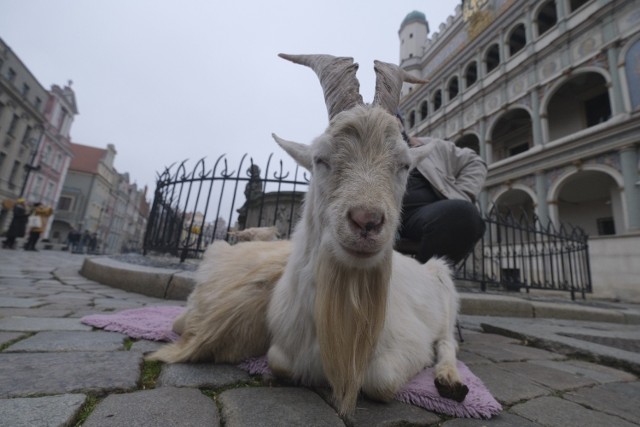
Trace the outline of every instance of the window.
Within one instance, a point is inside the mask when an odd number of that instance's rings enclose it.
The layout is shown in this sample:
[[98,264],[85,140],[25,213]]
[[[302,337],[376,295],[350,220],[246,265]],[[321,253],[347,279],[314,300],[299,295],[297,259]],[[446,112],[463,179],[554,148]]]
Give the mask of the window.
[[18,161],[14,161],[13,167],[11,173],[9,177],[9,187],[10,189],[14,189],[15,187],[17,175],[20,168],[20,162]]
[[608,93],[605,92],[585,101],[587,127],[590,127],[606,121],[611,117],[611,109],[609,101]]
[[16,71],[11,68],[10,67],[8,71],[7,78],[8,80],[13,83],[15,81],[16,75]]
[[538,36],[542,35],[548,31],[557,24],[557,13],[556,4],[555,0],[550,0],[542,6],[539,10],[536,20],[538,32]]
[[65,121],[65,120],[68,115],[68,111],[64,108],[63,109],[62,107],[61,112],[59,119],[58,128],[59,129],[61,130]]
[[42,158],[42,162],[49,165],[52,152],[52,149],[50,145],[47,145],[43,151]]
[[597,222],[598,235],[616,235],[615,229],[615,225],[614,221],[612,217],[607,217],[605,218],[599,218],[596,220]]
[[2,152],[0,152],[0,170],[2,170],[4,163],[4,162],[6,158],[6,153]]
[[53,182],[49,182],[48,181],[47,186],[45,197],[46,200],[49,201],[53,200],[53,197],[55,188],[55,184]]
[[35,182],[34,186],[31,192],[37,196],[38,196],[42,193],[43,183],[44,185],[44,180],[42,176],[38,175]]
[[514,146],[508,147],[508,154],[509,156],[513,156],[519,154],[528,150],[529,148],[529,144],[530,143],[526,142]]
[[572,13],[581,7],[589,1],[590,0],[570,0],[569,3],[570,9],[570,13]]
[[413,128],[415,126],[416,122],[416,116],[415,111],[411,111],[409,115],[409,128]]
[[442,95],[441,90],[437,90],[434,95],[433,98],[433,107],[434,111],[436,111],[441,107],[442,103]]
[[27,126],[22,140],[22,144],[26,145],[29,144],[30,141],[29,141],[31,134],[32,130],[31,126]]
[[61,196],[58,203],[57,210],[62,211],[70,211],[72,210],[73,202],[73,198],[72,198],[68,196]]
[[420,107],[420,119],[423,120],[427,118],[428,116],[428,103],[425,99],[425,101],[423,101]]
[[509,46],[509,54],[511,57],[523,49],[527,42],[525,28],[524,24],[520,23],[513,29],[509,37],[508,48]]
[[15,114],[14,113],[12,120],[8,129],[8,134],[12,136],[14,136],[15,129],[17,125],[18,119],[19,121],[19,116]]
[[25,83],[24,83],[22,87],[22,95],[23,97],[27,97],[29,93],[30,89],[29,85]]
[[465,79],[465,83],[467,88],[473,85],[477,80],[478,74],[477,68],[477,64],[474,60],[466,68],[464,77]]
[[448,96],[449,100],[453,99],[457,96],[459,92],[459,87],[458,78],[459,77],[455,76],[449,81],[448,88]]
[[35,108],[39,111],[41,107],[42,103],[42,100],[38,97],[36,97],[35,100],[34,104]]
[[486,53],[485,57],[486,69],[487,73],[493,71],[500,63],[500,55],[499,48],[498,44],[494,44],[489,47]]
[[60,171],[62,163],[63,158],[62,154],[57,154],[56,159],[54,165],[54,170],[59,171]]

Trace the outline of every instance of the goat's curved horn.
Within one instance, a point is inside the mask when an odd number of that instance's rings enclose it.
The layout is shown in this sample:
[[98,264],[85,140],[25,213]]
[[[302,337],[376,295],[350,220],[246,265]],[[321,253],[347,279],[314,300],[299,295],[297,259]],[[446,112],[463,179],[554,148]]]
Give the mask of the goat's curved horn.
[[359,83],[356,77],[356,72],[358,68],[358,64],[353,62],[353,58],[319,54],[313,55],[291,55],[282,53],[278,55],[282,58],[298,64],[305,65],[313,69],[319,78],[323,90],[328,113],[330,121],[336,115],[357,105],[363,104],[363,100],[359,92]]
[[376,75],[376,84],[373,104],[382,107],[392,114],[396,114],[400,99],[400,95],[403,82],[425,84],[428,80],[419,79],[408,73],[397,65],[375,60],[374,63],[374,68]]

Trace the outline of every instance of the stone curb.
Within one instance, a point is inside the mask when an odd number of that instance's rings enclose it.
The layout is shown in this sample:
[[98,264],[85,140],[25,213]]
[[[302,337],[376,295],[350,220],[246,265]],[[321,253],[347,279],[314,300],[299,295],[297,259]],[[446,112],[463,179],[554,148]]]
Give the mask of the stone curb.
[[[507,295],[483,294],[462,291],[460,295],[460,314],[467,315],[530,318],[551,318],[569,320],[585,320],[624,324],[640,324],[640,313],[635,311],[625,311],[572,304],[529,300]],[[80,274],[88,279],[117,288],[153,297],[185,301],[195,286],[194,272],[136,265],[104,257],[85,258]]]
[[176,270],[135,265],[103,257],[86,258],[80,271],[81,275],[87,278],[106,285],[127,291],[158,298],[185,300],[193,288],[195,283],[192,277],[192,273]]

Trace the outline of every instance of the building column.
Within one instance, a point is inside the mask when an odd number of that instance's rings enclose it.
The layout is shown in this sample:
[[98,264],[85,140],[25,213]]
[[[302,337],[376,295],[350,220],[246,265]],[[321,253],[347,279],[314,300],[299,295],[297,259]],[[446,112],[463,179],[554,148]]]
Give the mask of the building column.
[[607,56],[611,79],[611,85],[612,87],[610,93],[612,97],[611,101],[612,117],[625,112],[622,96],[622,89],[617,62],[618,50],[616,46],[612,45],[607,50]]
[[536,192],[538,196],[537,216],[538,216],[540,225],[545,226],[548,224],[549,218],[549,210],[547,202],[547,194],[548,190],[546,187],[545,179],[545,175],[544,171],[535,173],[535,180]]
[[624,180],[625,197],[628,222],[628,231],[635,231],[640,230],[640,175],[638,172],[639,159],[637,146],[633,145],[629,145],[620,150],[621,167]]
[[532,128],[533,140],[534,146],[540,146],[544,145],[544,142],[542,132],[542,126],[540,114],[540,104],[539,97],[536,87],[530,93],[531,98],[532,118]]
[[567,27],[566,21],[567,17],[566,3],[565,0],[556,0],[557,12],[558,18],[558,26],[561,33],[563,33],[566,31]]
[[525,23],[525,30],[527,51],[531,56],[535,51],[534,42],[534,33],[533,28],[535,20],[534,13],[530,6],[526,6],[525,11],[527,16],[527,20]]

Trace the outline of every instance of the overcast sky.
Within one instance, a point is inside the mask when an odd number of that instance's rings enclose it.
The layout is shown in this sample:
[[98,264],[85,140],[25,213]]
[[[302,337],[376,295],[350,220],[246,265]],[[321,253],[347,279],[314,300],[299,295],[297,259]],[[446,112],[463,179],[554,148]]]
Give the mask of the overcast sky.
[[368,1],[320,0],[311,1],[131,0],[90,1],[72,0],[0,0],[0,35],[46,89],[72,81],[80,113],[75,119],[71,132],[72,142],[104,148],[111,142],[117,149],[115,167],[120,172],[129,172],[132,181],[141,186],[148,185],[152,194],[157,173],[172,163],[189,158],[189,166],[205,156],[209,167],[222,154],[226,154],[232,169],[247,152],[258,165],[264,165],[272,152],[275,161],[287,158],[271,138],[272,131],[286,139],[309,143],[326,128],[327,118],[321,87],[313,70],[278,58],[277,53],[324,53],[340,56],[352,56],[361,66],[357,73],[364,102],[372,102],[375,82],[373,59],[395,63],[399,61],[399,26],[406,15],[415,9],[425,13],[433,34],[454,10],[461,0],[372,0]]

